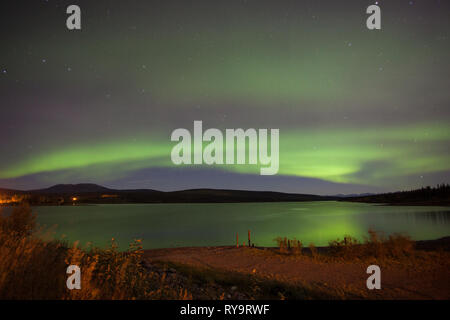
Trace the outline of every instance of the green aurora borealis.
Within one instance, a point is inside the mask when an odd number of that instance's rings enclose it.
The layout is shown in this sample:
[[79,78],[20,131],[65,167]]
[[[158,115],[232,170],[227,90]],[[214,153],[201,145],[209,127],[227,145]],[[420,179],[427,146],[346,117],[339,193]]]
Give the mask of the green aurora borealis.
[[[369,31],[365,26],[365,8],[374,1],[197,1],[188,4],[181,1],[95,1],[75,1],[82,9],[82,32],[65,30],[65,1],[42,1],[32,5],[34,10],[22,10],[26,3],[19,1],[7,10],[2,10],[1,28],[5,34],[0,55],[0,137],[0,187],[31,189],[57,183],[93,182],[119,188],[149,188],[171,190],[189,187],[242,188],[325,194],[382,191],[413,188],[450,181],[449,81],[450,77],[448,1],[379,1],[382,12],[382,31]],[[202,120],[205,128],[280,128],[280,177],[258,177],[259,167],[245,165],[194,167],[207,173],[198,177],[182,174],[195,168],[191,166],[174,168],[170,161],[171,131],[181,127],[192,130],[193,120]],[[163,173],[157,180],[152,173],[156,169]],[[313,180],[320,185],[316,188],[309,187]]]

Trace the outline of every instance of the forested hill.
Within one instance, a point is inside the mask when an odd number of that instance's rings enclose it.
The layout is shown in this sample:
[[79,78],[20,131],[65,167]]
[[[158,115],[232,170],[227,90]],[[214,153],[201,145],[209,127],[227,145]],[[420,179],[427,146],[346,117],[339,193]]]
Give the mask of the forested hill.
[[443,184],[435,187],[426,187],[419,189],[408,191],[404,191],[389,193],[356,197],[349,197],[341,200],[344,201],[362,202],[373,203],[383,203],[395,205],[444,205],[442,206],[450,205],[450,184]]

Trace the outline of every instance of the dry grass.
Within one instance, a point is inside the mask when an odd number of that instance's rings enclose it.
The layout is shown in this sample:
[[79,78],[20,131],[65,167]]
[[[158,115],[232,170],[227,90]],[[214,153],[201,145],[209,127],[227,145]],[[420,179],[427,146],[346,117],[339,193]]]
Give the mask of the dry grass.
[[[139,239],[131,244],[129,250],[125,252],[120,252],[113,238],[110,247],[106,249],[92,248],[79,248],[77,243],[70,247],[66,243],[59,241],[44,241],[35,234],[36,226],[36,217],[28,206],[15,208],[10,215],[0,214],[0,299],[188,299],[192,297],[184,288],[176,287],[166,281],[166,276],[149,272],[142,266],[142,256],[143,252]],[[81,270],[81,290],[69,290],[66,286],[67,275],[66,268],[72,264],[78,265]]]
[[381,233],[369,230],[368,235],[363,242],[360,242],[356,239],[346,235],[343,240],[339,239],[329,242],[329,249],[331,256],[344,259],[345,260],[352,260],[357,259],[361,260],[374,259],[379,261],[394,260],[402,260],[414,257],[416,253],[415,246],[415,242],[411,240],[409,236],[401,234],[393,234],[388,237],[386,237]]
[[316,258],[317,256],[317,249],[313,243],[310,243],[309,246],[309,248],[312,258]]
[[291,239],[286,238],[288,237],[278,237],[273,241],[277,242],[277,246],[279,247],[280,251],[280,253],[287,254],[301,255],[303,246],[302,242],[296,239],[297,238]]
[[[318,248],[312,243],[310,243],[307,250],[311,257],[323,260],[336,259],[347,261],[361,260],[366,261],[370,260],[375,261],[397,261],[414,258],[418,255],[415,249],[415,242],[405,235],[401,234],[393,234],[386,238],[382,233],[369,230],[368,235],[362,242],[350,236],[346,236],[342,239],[337,239],[329,242],[328,248]],[[286,254],[302,254],[302,242],[295,239],[291,240],[285,237],[279,237],[275,239],[281,253]]]

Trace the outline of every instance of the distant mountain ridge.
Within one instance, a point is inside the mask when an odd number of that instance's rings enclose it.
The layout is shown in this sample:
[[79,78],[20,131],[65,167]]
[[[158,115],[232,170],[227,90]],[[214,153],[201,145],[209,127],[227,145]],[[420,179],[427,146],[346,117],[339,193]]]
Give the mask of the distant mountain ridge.
[[36,193],[51,193],[66,194],[80,193],[103,192],[109,192],[114,190],[96,184],[88,183],[83,183],[81,184],[59,184],[52,186],[48,188],[31,190],[27,192]]
[[322,196],[306,194],[299,194],[265,191],[230,190],[222,189],[191,189],[187,190],[166,192],[149,189],[121,190],[111,189],[96,184],[84,183],[82,184],[60,184],[52,186],[48,188],[31,190],[30,191],[8,190],[4,189],[4,193],[11,194],[20,194],[25,196],[31,204],[58,204],[89,203],[216,203],[239,202],[271,202],[335,200],[335,197]]

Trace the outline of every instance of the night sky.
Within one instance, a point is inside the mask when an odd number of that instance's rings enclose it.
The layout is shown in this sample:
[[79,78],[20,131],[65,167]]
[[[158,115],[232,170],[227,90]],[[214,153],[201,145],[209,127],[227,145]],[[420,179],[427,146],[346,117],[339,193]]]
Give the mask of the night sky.
[[[382,30],[367,30],[365,8],[377,1],[303,1],[299,0],[197,1],[31,1],[3,0],[0,6],[0,188],[33,189],[60,183],[92,182],[115,188],[146,188],[169,190],[205,187],[279,191],[326,194],[393,191],[450,182],[450,64],[449,59],[450,1],[380,1]],[[172,131],[177,128],[193,129],[193,120],[202,120],[204,128],[280,128],[280,171],[276,176],[259,176],[259,166],[174,166],[170,159]],[[77,3],[82,9],[82,31],[69,31],[66,27],[66,6]]]

